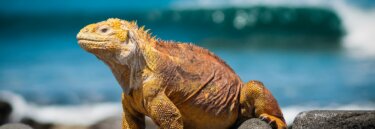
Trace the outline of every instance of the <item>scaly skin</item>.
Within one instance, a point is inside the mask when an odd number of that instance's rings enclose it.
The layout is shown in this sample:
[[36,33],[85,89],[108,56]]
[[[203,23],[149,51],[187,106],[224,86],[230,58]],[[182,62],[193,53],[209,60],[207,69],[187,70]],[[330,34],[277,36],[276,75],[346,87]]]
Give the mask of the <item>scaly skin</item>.
[[127,129],[127,128],[134,129],[145,128],[145,115],[151,117],[154,122],[162,129],[202,129],[213,128],[217,129],[234,128],[241,122],[247,119],[257,117],[269,122],[275,128],[285,128],[286,126],[282,113],[276,101],[269,91],[260,82],[252,81],[244,84],[231,68],[222,60],[207,50],[191,44],[177,43],[164,41],[151,36],[143,27],[139,27],[133,22],[129,22],[118,19],[108,19],[107,21],[91,24],[85,27],[78,33],[77,38],[80,46],[87,51],[93,54],[109,66],[123,90],[122,98],[123,110],[124,110],[122,128]]

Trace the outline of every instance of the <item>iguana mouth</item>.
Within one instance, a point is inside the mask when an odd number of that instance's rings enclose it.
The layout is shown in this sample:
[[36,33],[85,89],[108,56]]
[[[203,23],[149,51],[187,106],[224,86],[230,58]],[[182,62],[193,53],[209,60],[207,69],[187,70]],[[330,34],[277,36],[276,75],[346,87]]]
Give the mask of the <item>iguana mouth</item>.
[[77,38],[78,42],[79,45],[84,48],[88,50],[95,49],[102,49],[106,47],[104,47],[105,45],[107,40],[101,40],[86,38]]
[[91,44],[93,45],[94,44],[100,45],[98,44],[104,44],[109,40],[98,40],[83,38],[79,38],[78,41],[79,44],[88,44],[86,45]]
[[103,43],[109,40],[100,40],[96,39],[82,38],[78,38],[78,42],[91,42],[95,43],[96,41],[98,43],[103,42]]

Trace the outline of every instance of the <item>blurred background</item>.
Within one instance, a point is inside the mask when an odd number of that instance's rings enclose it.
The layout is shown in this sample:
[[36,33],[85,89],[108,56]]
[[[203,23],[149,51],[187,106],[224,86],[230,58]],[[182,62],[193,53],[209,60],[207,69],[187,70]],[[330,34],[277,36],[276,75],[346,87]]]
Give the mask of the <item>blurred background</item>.
[[61,1],[39,0],[32,1],[26,0],[2,0],[0,6],[0,100],[10,103],[13,111],[10,115],[10,121],[19,121],[26,117],[41,122],[45,122],[78,125],[89,125],[109,116],[119,114],[121,110],[120,99],[121,90],[108,67],[92,55],[79,48],[75,36],[81,28],[88,24],[105,20],[113,17],[129,20],[136,20],[139,25],[144,25],[156,36],[162,39],[193,43],[206,48],[212,51],[227,62],[245,82],[252,80],[260,80],[269,88],[281,106],[288,123],[292,122],[296,114],[301,111],[315,109],[375,109],[375,1],[369,0],[308,0],[304,1],[296,0],[164,0],[115,0],[111,1],[101,0],[67,0]]

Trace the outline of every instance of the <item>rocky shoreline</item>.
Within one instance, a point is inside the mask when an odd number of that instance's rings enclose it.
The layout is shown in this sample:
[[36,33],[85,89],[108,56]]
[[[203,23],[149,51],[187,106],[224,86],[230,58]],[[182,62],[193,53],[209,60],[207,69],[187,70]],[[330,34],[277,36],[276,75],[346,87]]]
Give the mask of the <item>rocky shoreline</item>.
[[[293,129],[314,129],[318,128],[337,129],[375,129],[375,110],[314,110],[308,111],[300,112],[295,118],[292,124],[290,124],[288,128]],[[86,126],[82,125],[67,125],[51,123],[42,123],[34,120],[30,118],[24,118],[18,123],[10,123],[9,118],[12,111],[11,105],[5,102],[0,102],[0,129],[121,129],[121,116],[112,116],[97,122],[91,125]],[[257,118],[253,118],[246,121],[241,124],[237,129],[271,129],[271,126],[265,122]],[[150,118],[146,118],[146,129],[157,129],[157,127]]]
[[[294,129],[315,129],[319,128],[336,129],[375,129],[375,111],[347,111],[325,110],[316,110],[310,111],[302,112],[296,117],[292,125],[287,128]],[[24,120],[20,123],[10,123],[0,126],[0,129],[121,129],[121,117],[110,117],[101,121],[100,121],[93,125],[89,126],[60,125],[56,124],[48,123],[39,123],[34,121],[28,120]],[[267,123],[256,118],[245,121],[238,129],[272,129]],[[155,129],[157,128],[150,119],[146,120],[147,129]]]
[[295,119],[294,120],[293,125],[293,129],[304,129],[308,128],[313,129],[317,128],[338,129],[375,129],[375,111],[356,111],[324,110],[316,110],[312,111],[307,111],[299,113]]

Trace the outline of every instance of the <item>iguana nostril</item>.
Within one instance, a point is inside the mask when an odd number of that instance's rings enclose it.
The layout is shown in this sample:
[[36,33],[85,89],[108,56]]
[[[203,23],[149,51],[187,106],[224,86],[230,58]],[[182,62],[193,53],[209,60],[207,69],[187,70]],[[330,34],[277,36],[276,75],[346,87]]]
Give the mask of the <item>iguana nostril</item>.
[[84,28],[79,32],[88,32],[88,28]]

